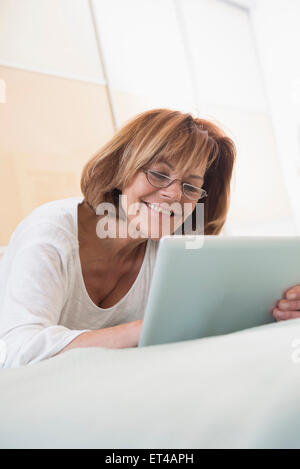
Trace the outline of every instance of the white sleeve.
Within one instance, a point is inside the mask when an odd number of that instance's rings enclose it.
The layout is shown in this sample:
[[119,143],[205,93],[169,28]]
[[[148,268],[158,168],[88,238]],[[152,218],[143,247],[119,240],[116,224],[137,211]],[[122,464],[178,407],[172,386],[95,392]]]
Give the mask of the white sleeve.
[[2,272],[8,275],[0,309],[0,336],[3,356],[3,346],[5,346],[5,359],[2,367],[15,368],[27,364],[37,362],[55,355],[76,337],[85,331],[70,330],[62,325],[58,325],[62,309],[67,298],[67,285],[68,279],[67,270],[61,255],[53,244],[34,241],[18,249],[13,258],[8,272]]

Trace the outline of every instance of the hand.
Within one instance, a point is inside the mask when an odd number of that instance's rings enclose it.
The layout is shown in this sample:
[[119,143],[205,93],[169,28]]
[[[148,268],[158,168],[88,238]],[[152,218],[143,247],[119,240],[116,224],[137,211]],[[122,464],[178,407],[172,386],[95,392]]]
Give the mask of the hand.
[[274,318],[278,321],[290,319],[295,318],[300,318],[300,285],[296,285],[288,290],[284,293],[283,298],[278,301],[276,307],[272,311]]

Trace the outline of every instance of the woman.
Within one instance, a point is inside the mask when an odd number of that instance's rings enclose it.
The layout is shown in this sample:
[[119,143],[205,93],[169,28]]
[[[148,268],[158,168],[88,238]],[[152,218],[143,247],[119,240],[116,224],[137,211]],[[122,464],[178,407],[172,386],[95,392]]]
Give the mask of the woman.
[[[97,346],[112,348],[135,347],[138,342],[159,240],[168,221],[171,234],[182,224],[183,232],[188,218],[195,224],[196,203],[204,200],[204,234],[219,234],[224,224],[229,205],[230,184],[235,158],[235,147],[232,141],[213,123],[176,111],[158,109],[143,113],[124,126],[86,165],[82,172],[81,187],[84,198],[72,198],[51,202],[35,209],[15,230],[1,264],[0,279],[0,336],[6,352],[2,367],[16,367],[45,359],[72,348]],[[140,209],[137,223],[129,208],[134,206]],[[105,229],[111,221],[115,222],[113,228]],[[130,224],[137,228],[130,231]]]

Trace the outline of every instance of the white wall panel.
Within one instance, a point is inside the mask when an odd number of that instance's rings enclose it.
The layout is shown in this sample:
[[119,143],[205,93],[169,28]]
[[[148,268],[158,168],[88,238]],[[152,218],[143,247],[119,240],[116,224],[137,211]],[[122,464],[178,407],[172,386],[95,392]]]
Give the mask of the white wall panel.
[[162,105],[169,104],[175,107],[188,103],[188,107],[193,105],[192,87],[177,18],[172,0],[93,0],[106,68],[111,88],[115,92],[128,93],[137,96],[152,97]]
[[9,65],[31,70],[90,81],[104,83],[103,75],[99,58],[89,7],[88,0],[0,0],[0,64]]
[[225,106],[243,108],[262,112],[266,111],[266,102],[256,55],[248,12],[218,0],[177,0],[182,13],[195,74],[195,78],[197,82],[199,106],[204,102],[217,103]]
[[299,58],[300,38],[299,20],[300,16],[300,0],[294,0],[285,1],[282,0],[258,0],[252,14],[255,34],[256,36],[270,104],[276,139],[283,170],[283,175],[290,198],[299,235],[300,233],[300,141],[299,135],[300,131],[300,62]]

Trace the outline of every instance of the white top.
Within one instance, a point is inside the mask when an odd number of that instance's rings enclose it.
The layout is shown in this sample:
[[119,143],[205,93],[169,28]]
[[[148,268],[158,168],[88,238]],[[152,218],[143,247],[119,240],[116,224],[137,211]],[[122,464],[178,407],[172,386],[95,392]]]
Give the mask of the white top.
[[144,260],[137,278],[128,292],[116,305],[104,309],[95,305],[87,293],[83,279],[79,254],[77,219],[77,208],[83,197],[74,197],[44,204],[36,209],[18,225],[12,236],[0,264],[0,338],[2,362],[0,366],[13,368],[32,363],[51,357],[60,351],[76,337],[85,331],[103,328],[142,319],[144,314],[159,242],[148,239]]

